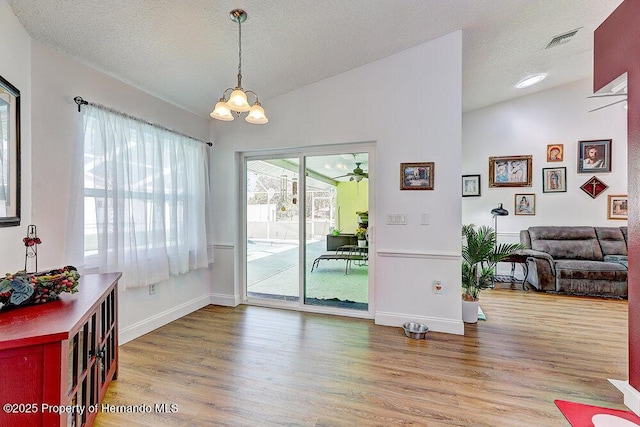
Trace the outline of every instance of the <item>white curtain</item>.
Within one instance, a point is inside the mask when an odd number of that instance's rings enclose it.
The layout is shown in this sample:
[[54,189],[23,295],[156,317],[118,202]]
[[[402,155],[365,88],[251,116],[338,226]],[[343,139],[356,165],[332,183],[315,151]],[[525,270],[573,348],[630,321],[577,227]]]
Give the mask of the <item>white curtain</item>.
[[99,272],[121,271],[123,275],[121,283],[128,287],[144,286],[166,280],[172,275],[181,275],[191,270],[208,267],[206,220],[208,185],[208,173],[207,146],[203,143],[114,112],[89,105],[83,108],[84,188],[84,268],[97,267]]

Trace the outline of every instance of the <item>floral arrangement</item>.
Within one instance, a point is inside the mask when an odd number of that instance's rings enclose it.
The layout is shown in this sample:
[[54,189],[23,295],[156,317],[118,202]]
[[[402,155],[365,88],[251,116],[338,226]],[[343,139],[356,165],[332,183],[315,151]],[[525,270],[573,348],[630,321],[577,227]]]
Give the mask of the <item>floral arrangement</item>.
[[367,230],[366,228],[362,227],[358,227],[355,232],[356,238],[359,240],[366,240]]
[[0,309],[43,303],[59,299],[59,294],[63,292],[74,293],[78,292],[78,280],[80,276],[75,267],[71,266],[66,266],[61,268],[37,273],[28,273],[21,271],[14,274],[7,274],[6,277],[0,280]]

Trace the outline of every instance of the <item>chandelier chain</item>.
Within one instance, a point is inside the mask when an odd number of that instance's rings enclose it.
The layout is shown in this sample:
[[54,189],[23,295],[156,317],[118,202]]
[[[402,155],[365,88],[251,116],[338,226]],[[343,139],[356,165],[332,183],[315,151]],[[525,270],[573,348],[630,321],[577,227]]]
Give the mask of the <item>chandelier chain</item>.
[[242,78],[241,69],[242,48],[241,37],[241,20],[238,20],[239,30],[239,55],[238,76],[238,87],[241,87],[241,82]]

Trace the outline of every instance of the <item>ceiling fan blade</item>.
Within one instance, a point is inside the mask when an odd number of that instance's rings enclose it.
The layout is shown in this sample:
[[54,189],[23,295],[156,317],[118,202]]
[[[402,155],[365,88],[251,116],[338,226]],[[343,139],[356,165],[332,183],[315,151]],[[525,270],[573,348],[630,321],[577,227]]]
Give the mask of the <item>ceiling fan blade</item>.
[[625,99],[621,100],[605,105],[588,111],[590,114],[590,112],[594,112],[608,107],[611,106],[618,104],[622,102],[626,102],[627,101],[626,97]]
[[343,178],[346,177],[350,177],[350,181],[351,181],[355,180],[359,182],[360,181],[364,178],[368,178],[368,172],[364,171],[360,166],[363,162],[355,162],[356,167],[353,170],[353,171],[341,176],[334,177],[333,179]]
[[349,173],[345,175],[335,177],[332,179],[336,179],[346,177],[353,177],[354,175],[354,174],[350,172],[351,173]]

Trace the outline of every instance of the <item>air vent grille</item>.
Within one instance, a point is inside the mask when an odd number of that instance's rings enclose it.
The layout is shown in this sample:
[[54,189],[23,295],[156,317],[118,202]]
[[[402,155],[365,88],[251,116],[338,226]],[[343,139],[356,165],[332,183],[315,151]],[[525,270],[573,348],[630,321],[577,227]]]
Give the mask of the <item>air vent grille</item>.
[[545,49],[549,49],[560,45],[568,43],[576,34],[582,27],[559,35],[554,36],[545,47]]

